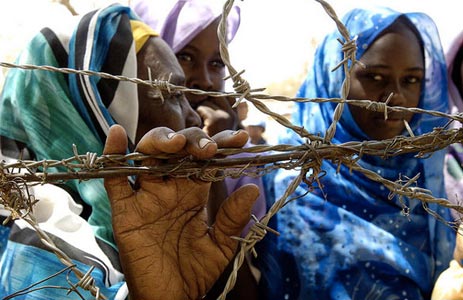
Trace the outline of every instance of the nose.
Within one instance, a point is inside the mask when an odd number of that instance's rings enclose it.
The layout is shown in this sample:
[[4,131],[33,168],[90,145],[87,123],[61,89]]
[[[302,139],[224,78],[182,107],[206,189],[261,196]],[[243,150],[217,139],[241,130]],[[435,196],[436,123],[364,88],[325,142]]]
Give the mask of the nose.
[[211,75],[208,69],[207,64],[203,63],[196,66],[191,75],[191,76],[187,82],[189,88],[198,89],[206,91],[210,91],[213,87],[213,83]]
[[197,112],[192,108],[188,102],[189,101],[186,101],[186,105],[184,106],[185,126],[186,128],[193,127],[202,127],[202,122],[201,118]]
[[[406,99],[403,92],[400,82],[397,80],[391,82],[386,90],[385,101],[390,97],[388,104],[388,106],[405,106],[406,102]],[[392,97],[391,95],[392,92]]]

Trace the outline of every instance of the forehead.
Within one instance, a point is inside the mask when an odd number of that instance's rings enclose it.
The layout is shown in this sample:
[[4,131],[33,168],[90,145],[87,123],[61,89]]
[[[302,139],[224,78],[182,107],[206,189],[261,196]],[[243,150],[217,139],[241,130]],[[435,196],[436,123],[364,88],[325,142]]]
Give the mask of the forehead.
[[200,53],[207,55],[218,55],[220,50],[219,49],[220,44],[217,31],[220,19],[216,19],[199,33],[185,45],[184,49],[189,49],[194,51]]
[[404,67],[418,67],[423,68],[424,62],[423,56],[424,56],[422,47],[418,37],[415,34],[409,27],[404,25],[400,27],[392,27],[383,33],[373,42],[360,59],[365,63],[369,63],[374,62],[379,64],[384,63],[391,63],[400,64]]
[[179,85],[184,83],[184,73],[176,57],[170,47],[159,37],[150,37],[137,56],[138,62],[139,73],[151,73],[151,79],[168,80],[173,84]]

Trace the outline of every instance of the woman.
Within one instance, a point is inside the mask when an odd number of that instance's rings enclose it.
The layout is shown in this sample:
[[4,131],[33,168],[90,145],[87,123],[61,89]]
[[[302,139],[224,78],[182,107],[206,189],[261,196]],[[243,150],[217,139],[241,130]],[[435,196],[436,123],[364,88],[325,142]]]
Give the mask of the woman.
[[[24,144],[37,160],[73,157],[72,144],[82,153],[89,151],[99,154],[103,153],[103,144],[109,134],[106,153],[134,151],[137,143],[140,151],[153,144],[144,137],[157,137],[157,151],[171,153],[182,152],[201,158],[211,158],[224,143],[233,147],[241,147],[249,136],[244,132],[222,132],[211,138],[200,129],[201,120],[181,93],[168,94],[146,86],[92,76],[12,69],[8,75],[0,102],[0,135]],[[60,250],[67,254],[81,271],[87,272],[91,266],[96,267],[91,273],[102,294],[111,299],[126,299],[129,290],[133,299],[143,299],[143,275],[155,270],[156,274],[163,274],[168,270],[152,269],[170,265],[166,259],[164,265],[139,265],[132,261],[133,255],[144,256],[148,239],[143,240],[144,247],[128,250],[133,244],[127,244],[123,236],[128,226],[138,221],[140,216],[131,217],[125,214],[130,211],[119,206],[111,207],[102,180],[69,181],[61,185],[47,185],[34,187],[31,191],[39,201],[33,213],[38,223],[53,239]],[[85,70],[92,70],[148,80],[148,68],[155,79],[168,80],[175,85],[185,85],[183,72],[170,48],[126,6],[114,5],[87,14],[69,24],[45,28],[31,41],[16,61],[20,64],[47,65]],[[189,192],[181,198],[186,204],[192,197],[195,207],[182,215],[196,211],[188,220],[196,225],[192,231],[203,235],[192,241],[188,240],[181,248],[187,252],[182,258],[188,261],[173,262],[180,273],[171,270],[168,274],[180,274],[180,281],[162,282],[174,277],[161,276],[155,290],[170,299],[198,298],[206,293],[232,258],[237,244],[229,239],[228,234],[239,234],[249,218],[232,226],[223,215],[235,216],[236,207],[220,210],[215,224],[225,232],[214,231],[207,226],[204,208],[210,184],[200,183],[201,195],[190,193],[190,185],[167,188],[176,193]],[[50,276],[45,283],[48,287],[29,292],[31,297],[39,299],[64,299],[68,293],[69,285],[78,282],[74,275],[65,273],[51,276],[65,267],[38,238],[36,233],[21,220],[11,224],[9,239],[3,251],[0,265],[1,275],[0,295],[10,295]],[[211,261],[205,260],[191,265],[189,249],[204,250],[207,257],[220,254],[220,259]],[[251,197],[237,212],[246,218],[257,192],[252,186]],[[131,190],[134,196],[141,198],[150,187],[144,184],[142,178],[137,190]],[[114,143],[112,131],[129,141]],[[91,296],[89,292],[78,289],[80,296],[88,300]],[[197,269],[207,264],[207,273],[199,274]],[[169,194],[161,193],[158,197],[162,204]],[[166,253],[178,258],[174,249],[167,248]],[[182,228],[186,221],[182,219],[174,223]],[[111,182],[106,185],[113,195],[115,191]],[[149,241],[160,244],[169,242],[162,239]],[[153,255],[153,263],[161,256]],[[120,124],[115,129],[109,129],[115,124]],[[148,194],[157,194],[158,188]],[[120,183],[122,179],[117,179],[114,186]],[[182,235],[178,240],[190,238]],[[146,299],[157,295],[153,292]],[[143,231],[136,227],[137,234]]]
[[[223,3],[212,0],[169,0],[165,1],[145,0],[135,0],[130,2],[130,5],[143,21],[159,33],[162,38],[170,45],[185,73],[187,88],[198,89],[205,91],[224,91],[225,85],[225,67],[220,54],[217,30],[223,10]],[[237,117],[230,104],[234,103],[234,99],[226,99],[194,94],[190,93],[187,97],[193,107],[202,117],[204,129],[209,135],[228,129],[235,129],[237,125]],[[240,25],[240,11],[238,6],[233,6],[227,17],[227,41],[231,43]]]
[[[450,260],[455,238],[451,228],[428,213],[418,200],[394,197],[389,199],[390,191],[356,171],[332,161],[323,161],[321,168],[326,173],[312,192],[306,184],[300,184],[294,196],[300,196],[280,210],[275,221],[277,229],[281,235],[275,242],[273,261],[282,271],[263,272],[263,290],[268,292],[269,299],[429,299],[435,280]],[[447,112],[447,103],[445,63],[436,27],[429,17],[421,13],[401,13],[385,8],[377,8],[373,10],[355,9],[346,14],[343,21],[352,37],[356,37],[358,46],[356,57],[362,64],[352,65],[349,99],[367,99],[384,102],[392,92],[388,106],[417,107]],[[415,136],[429,131],[434,127],[444,125],[446,120],[419,114],[399,114],[390,112],[386,121],[383,114],[346,104],[331,144],[339,144],[350,141],[381,140],[392,138],[397,135],[408,135],[403,121],[408,121]],[[416,158],[412,153],[386,159],[365,155],[359,157],[358,164],[362,167],[376,172],[385,178],[393,181],[421,174],[416,185],[430,190],[435,197],[445,197],[442,174],[443,154],[441,150],[427,159]],[[309,98],[341,98],[341,87],[345,75],[341,69],[330,71],[343,59],[338,32],[327,35],[317,49],[313,65],[297,96]],[[297,103],[293,118],[294,122],[315,134],[323,135],[333,120],[335,103]],[[277,200],[297,174],[296,170],[280,170],[275,179]],[[280,140],[281,143],[302,144],[304,140],[289,130]],[[449,210],[429,204],[429,208],[437,212],[445,220],[449,220]],[[409,216],[404,216],[404,205],[409,208]]]
[[[133,0],[130,5],[143,21],[157,31],[160,35],[172,48],[185,74],[185,86],[192,89],[215,92],[225,90],[225,81],[226,69],[220,53],[220,46],[217,32],[223,9],[223,2],[212,0],[172,0],[168,1],[142,0]],[[224,130],[237,130],[240,121],[231,106],[235,100],[188,93],[187,98],[191,105],[201,117],[204,131],[210,136]],[[250,183],[258,186],[260,190],[264,191],[262,179],[246,176],[235,178],[226,177],[225,182],[225,195],[229,195],[239,187]],[[227,16],[227,42],[231,42],[235,36],[240,24],[240,8],[234,5]],[[253,208],[253,213],[259,220],[265,213],[265,194],[261,193]],[[210,201],[209,211],[213,214],[221,204],[216,201]],[[214,184],[215,193],[222,194],[221,187]],[[251,156],[250,154],[242,153],[231,157],[242,157]],[[253,222],[251,220],[244,232],[248,231]]]

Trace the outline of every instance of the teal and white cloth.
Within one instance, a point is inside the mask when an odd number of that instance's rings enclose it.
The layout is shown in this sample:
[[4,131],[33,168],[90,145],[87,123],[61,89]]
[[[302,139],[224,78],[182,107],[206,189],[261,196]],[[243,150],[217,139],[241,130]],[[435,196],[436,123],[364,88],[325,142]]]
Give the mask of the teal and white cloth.
[[[75,144],[79,153],[94,152],[101,155],[108,128],[115,123],[123,125],[127,130],[130,142],[134,142],[138,119],[138,105],[137,88],[135,84],[90,76],[35,70],[10,69],[0,101],[0,135],[24,144],[37,160],[70,158],[74,155],[71,145]],[[34,211],[40,226],[84,273],[92,266],[96,267],[92,273],[96,284],[108,299],[125,299],[127,292],[119,262],[111,225],[110,206],[102,180],[78,181],[67,181],[61,188],[53,185],[37,186],[30,190],[40,202]],[[56,28],[45,27],[31,41],[15,62],[21,64],[45,65],[103,72],[132,78],[137,77],[136,48],[132,32],[131,22],[139,19],[127,6],[113,5],[89,13]],[[0,264],[0,296],[10,295],[62,270],[64,266],[53,253],[49,252],[40,241],[36,233],[23,221],[18,221],[8,227],[0,227],[0,249],[2,253]],[[14,299],[68,299],[67,290],[46,287]],[[50,279],[39,285],[70,287],[67,281],[68,274],[64,273]],[[91,299],[90,293],[78,289],[85,299]],[[71,271],[69,281],[74,284],[78,282]],[[5,237],[8,233],[7,243]]]

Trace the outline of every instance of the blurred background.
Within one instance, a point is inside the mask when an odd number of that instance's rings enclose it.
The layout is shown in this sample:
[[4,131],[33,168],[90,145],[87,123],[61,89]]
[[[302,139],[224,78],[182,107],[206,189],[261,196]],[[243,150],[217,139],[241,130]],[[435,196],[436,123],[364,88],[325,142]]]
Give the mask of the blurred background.
[[[293,97],[304,78],[311,61],[316,45],[325,34],[335,29],[335,24],[316,0],[245,0],[235,2],[241,9],[241,25],[235,38],[229,46],[230,60],[235,69],[245,71],[242,77],[248,81],[252,88],[266,88],[265,93]],[[0,61],[13,62],[18,52],[38,30],[50,22],[58,22],[70,16],[72,11],[79,14],[116,2],[127,5],[130,0],[117,1],[99,0],[1,0],[0,9]],[[452,0],[431,1],[427,0],[329,0],[328,2],[334,9],[339,17],[352,8],[376,5],[388,6],[404,12],[418,11],[427,13],[438,25],[444,50],[456,35],[463,29],[463,20],[460,2]],[[264,135],[270,143],[275,143],[275,130],[280,130],[281,126],[265,115],[259,115],[255,108],[250,105],[250,117],[263,119],[267,124],[267,129]],[[290,103],[268,102],[269,107],[281,114],[289,114],[292,110]],[[0,69],[0,87],[8,69]]]

